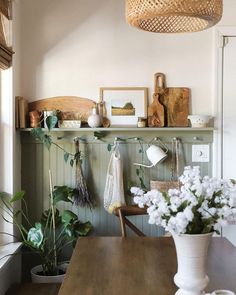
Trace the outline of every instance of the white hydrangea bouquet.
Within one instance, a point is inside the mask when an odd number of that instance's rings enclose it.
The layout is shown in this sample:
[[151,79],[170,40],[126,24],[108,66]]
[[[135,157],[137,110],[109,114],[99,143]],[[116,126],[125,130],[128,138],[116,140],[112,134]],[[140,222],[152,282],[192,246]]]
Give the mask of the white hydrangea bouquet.
[[184,170],[183,174],[179,179],[182,184],[180,189],[170,189],[167,193],[156,190],[145,192],[141,189],[137,187],[132,187],[130,192],[134,194],[134,201],[138,206],[142,208],[146,206],[149,217],[149,223],[161,226],[173,234],[201,234],[215,232],[219,233],[220,227],[236,221],[236,183],[232,180],[227,180],[212,178],[206,176],[202,178],[200,175],[200,168],[187,166]]

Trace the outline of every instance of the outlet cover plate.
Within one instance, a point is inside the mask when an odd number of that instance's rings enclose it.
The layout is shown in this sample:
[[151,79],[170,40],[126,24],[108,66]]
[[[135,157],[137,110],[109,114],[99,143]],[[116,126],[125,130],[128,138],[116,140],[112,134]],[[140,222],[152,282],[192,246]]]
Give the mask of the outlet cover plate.
[[209,145],[192,145],[192,162],[209,162]]

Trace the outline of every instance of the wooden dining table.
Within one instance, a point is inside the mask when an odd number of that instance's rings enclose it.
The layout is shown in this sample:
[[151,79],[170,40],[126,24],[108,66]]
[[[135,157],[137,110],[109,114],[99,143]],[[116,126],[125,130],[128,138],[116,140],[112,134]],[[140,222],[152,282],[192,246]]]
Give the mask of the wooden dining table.
[[[59,295],[174,295],[177,289],[173,281],[173,278],[177,270],[176,252],[172,237],[130,237],[126,238],[116,237],[83,237],[78,240],[71,259],[65,278],[59,291]],[[217,289],[227,289],[236,292],[236,248],[226,238],[214,237],[210,244],[207,259],[207,271],[210,281],[206,291],[211,292]]]

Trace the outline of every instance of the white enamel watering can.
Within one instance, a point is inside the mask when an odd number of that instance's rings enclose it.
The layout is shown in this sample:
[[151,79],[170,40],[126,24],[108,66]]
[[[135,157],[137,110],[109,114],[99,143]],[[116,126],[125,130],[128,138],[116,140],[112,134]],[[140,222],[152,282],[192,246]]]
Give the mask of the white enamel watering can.
[[134,165],[139,166],[145,167],[147,168],[151,168],[153,167],[165,159],[168,155],[168,148],[159,140],[158,140],[162,145],[165,149],[165,151],[160,147],[155,145],[151,145],[146,151],[147,158],[148,158],[151,163],[151,165],[146,165],[139,163],[134,163]]

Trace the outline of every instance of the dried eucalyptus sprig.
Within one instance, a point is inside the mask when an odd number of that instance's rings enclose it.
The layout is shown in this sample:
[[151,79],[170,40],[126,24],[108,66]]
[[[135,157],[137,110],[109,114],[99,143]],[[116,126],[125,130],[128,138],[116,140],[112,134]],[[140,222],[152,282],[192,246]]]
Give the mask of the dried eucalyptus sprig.
[[[77,205],[83,207],[87,206],[91,208],[93,205],[93,203],[90,192],[89,192],[86,181],[84,177],[81,165],[81,161],[79,156],[78,156],[76,160],[76,192],[74,196],[74,200],[76,204]],[[79,155],[81,153],[79,147],[79,140],[75,141],[76,154]]]

